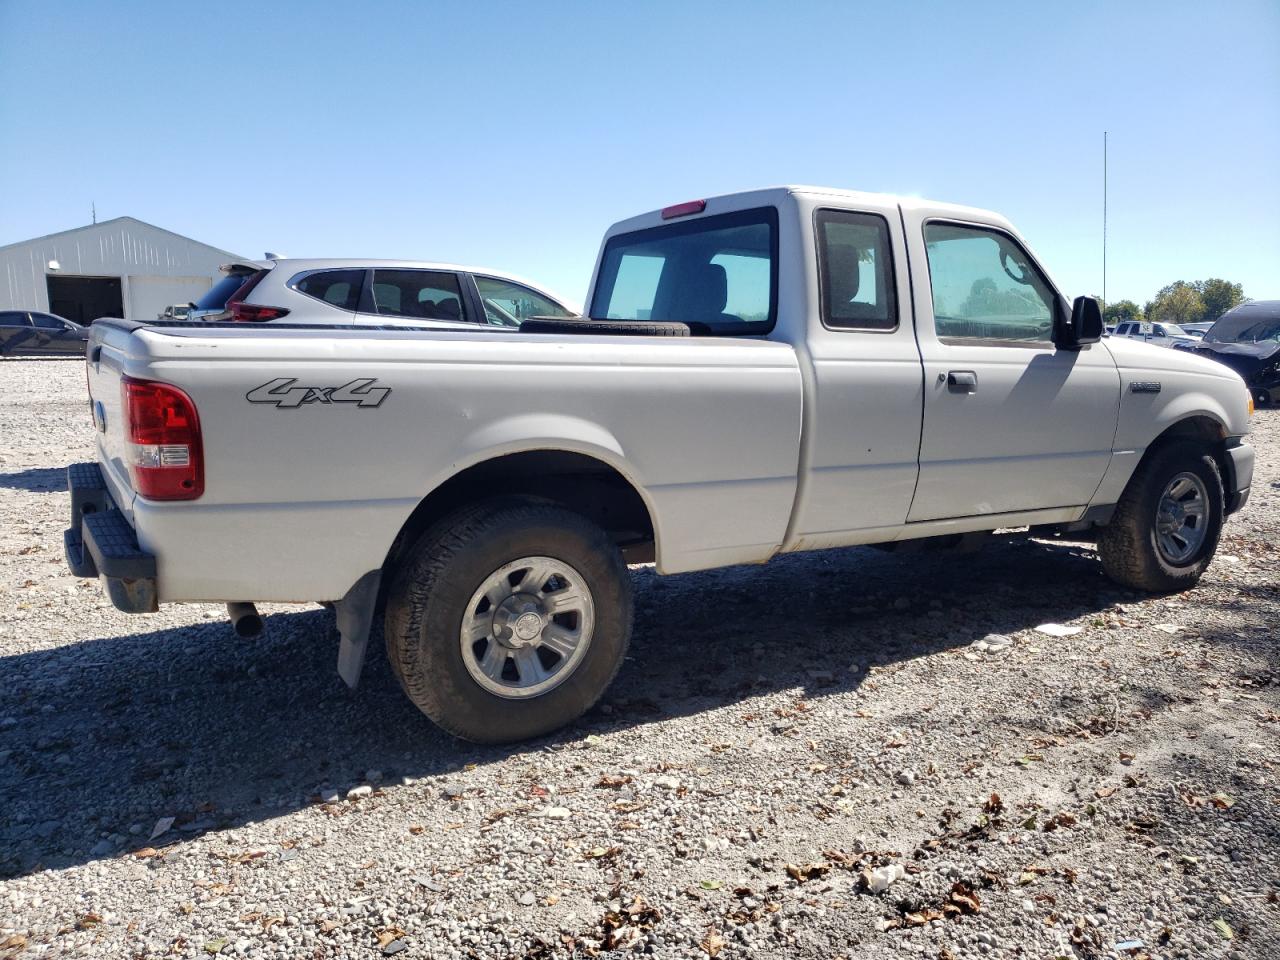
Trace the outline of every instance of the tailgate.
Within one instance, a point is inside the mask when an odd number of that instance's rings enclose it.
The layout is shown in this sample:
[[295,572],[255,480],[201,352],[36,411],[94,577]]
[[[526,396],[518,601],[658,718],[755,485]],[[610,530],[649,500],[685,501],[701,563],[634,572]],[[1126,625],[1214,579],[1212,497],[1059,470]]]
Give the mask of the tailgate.
[[95,429],[98,461],[111,498],[132,524],[134,494],[125,457],[126,451],[121,380],[130,351],[131,333],[127,330],[110,323],[94,323],[90,329],[90,338],[86,351],[87,374],[91,413]]

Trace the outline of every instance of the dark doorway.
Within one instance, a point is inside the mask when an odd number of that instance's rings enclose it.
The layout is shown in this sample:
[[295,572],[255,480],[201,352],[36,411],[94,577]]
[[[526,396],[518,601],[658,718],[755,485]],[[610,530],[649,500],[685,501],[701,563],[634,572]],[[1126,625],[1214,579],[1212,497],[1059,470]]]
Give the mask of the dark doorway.
[[121,279],[117,277],[48,276],[47,280],[50,312],[85,326],[100,317],[123,317],[123,311]]

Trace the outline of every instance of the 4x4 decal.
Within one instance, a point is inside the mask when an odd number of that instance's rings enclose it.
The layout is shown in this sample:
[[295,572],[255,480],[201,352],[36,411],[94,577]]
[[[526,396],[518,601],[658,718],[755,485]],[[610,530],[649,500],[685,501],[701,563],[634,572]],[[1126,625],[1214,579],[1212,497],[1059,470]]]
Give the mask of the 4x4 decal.
[[249,402],[271,404],[281,408],[293,408],[312,403],[353,403],[360,407],[378,407],[391,392],[391,388],[371,386],[377,382],[375,378],[356,379],[337,387],[294,386],[298,381],[294,378],[277,378],[250,391],[245,397]]

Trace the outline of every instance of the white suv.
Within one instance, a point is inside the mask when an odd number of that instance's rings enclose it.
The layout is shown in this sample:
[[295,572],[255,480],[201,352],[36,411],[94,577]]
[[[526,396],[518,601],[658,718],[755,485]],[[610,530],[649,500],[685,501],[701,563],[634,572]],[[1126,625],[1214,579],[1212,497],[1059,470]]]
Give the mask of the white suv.
[[225,276],[192,308],[188,319],[207,322],[280,322],[292,325],[418,326],[436,328],[474,329],[476,324],[515,328],[530,316],[568,318],[580,313],[562,298],[523,279],[495,271],[416,261],[274,259],[224,265]]

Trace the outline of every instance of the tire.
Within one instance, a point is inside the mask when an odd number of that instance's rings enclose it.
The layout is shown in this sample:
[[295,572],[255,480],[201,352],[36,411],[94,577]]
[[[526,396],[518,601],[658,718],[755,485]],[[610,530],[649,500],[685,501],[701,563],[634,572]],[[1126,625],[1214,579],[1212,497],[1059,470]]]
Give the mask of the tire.
[[[631,580],[619,550],[601,529],[577,513],[540,500],[490,500],[461,509],[433,526],[411,548],[393,578],[385,616],[385,637],[392,668],[410,700],[443,730],[475,743],[506,743],[536,737],[566,725],[594,705],[613,680],[624,658],[632,627]],[[558,624],[571,634],[575,617],[581,650],[555,660],[556,652],[543,641]],[[576,600],[579,605],[567,614],[547,613],[542,628],[527,622],[530,608]],[[511,595],[497,605],[478,592],[486,583],[502,582]],[[485,638],[463,644],[463,626],[485,628]],[[543,684],[527,682],[528,671],[549,673]],[[503,665],[495,676],[484,671],[500,658]],[[548,580],[540,571],[543,560],[553,572]],[[545,581],[546,591],[528,585]]]
[[556,319],[530,318],[520,325],[520,332],[534,334],[581,334],[627,336],[691,337],[691,328],[684,323],[632,321],[601,321],[586,319]]
[[[1124,586],[1156,593],[1178,592],[1194,587],[1213,558],[1219,539],[1225,514],[1223,486],[1216,461],[1203,445],[1187,442],[1173,442],[1158,448],[1140,465],[1124,490],[1111,521],[1100,533],[1098,544],[1104,570],[1109,578]],[[1162,543],[1158,514],[1162,498],[1174,480],[1180,477],[1197,477],[1205,506],[1204,526],[1197,545],[1187,556],[1171,558]],[[1191,533],[1185,527],[1181,535],[1185,540]]]

